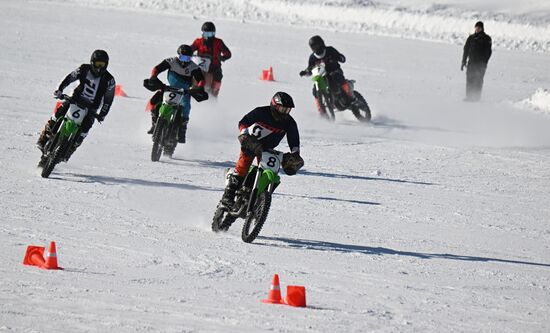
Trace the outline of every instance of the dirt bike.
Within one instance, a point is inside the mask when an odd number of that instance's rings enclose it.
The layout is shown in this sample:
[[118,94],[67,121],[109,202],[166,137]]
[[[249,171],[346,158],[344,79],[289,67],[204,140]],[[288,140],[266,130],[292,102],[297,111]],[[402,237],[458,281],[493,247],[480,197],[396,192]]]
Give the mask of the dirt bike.
[[68,111],[63,118],[58,119],[53,127],[46,143],[38,166],[42,168],[41,176],[45,178],[49,177],[55,166],[60,162],[67,159],[69,151],[74,148],[73,146],[76,138],[81,134],[81,125],[89,110],[87,106],[76,103],[70,96],[63,94],[58,99],[68,101],[70,104]]
[[355,98],[355,102],[350,102],[348,96],[342,91],[337,94],[330,91],[328,81],[327,74],[324,63],[320,63],[311,70],[311,78],[314,83],[314,91],[322,113],[324,113],[329,120],[335,120],[335,111],[344,111],[348,109],[352,111],[353,114],[359,121],[366,122],[370,121],[371,117],[371,110],[366,100],[359,92],[354,90],[354,86],[355,80],[347,80],[350,88]]
[[143,84],[149,90],[154,91],[159,89],[163,91],[163,101],[159,109],[159,115],[156,122],[152,136],[153,143],[151,157],[151,161],[159,161],[160,157],[163,152],[167,156],[171,157],[173,154],[178,142],[178,137],[181,121],[184,98],[188,94],[199,102],[208,99],[208,95],[204,90],[191,88],[189,89],[178,88],[164,85],[160,80],[151,82],[147,78]]
[[[257,165],[251,166],[246,176],[240,189],[235,192],[235,203],[230,209],[220,202],[217,207],[213,218],[212,229],[214,232],[227,231],[232,224],[239,218],[245,219],[241,234],[242,240],[247,243],[253,242],[258,235],[265,222],[268,215],[274,190],[280,183],[280,178],[278,175],[283,157],[283,153],[275,150],[263,151],[261,158],[257,163]],[[226,183],[232,170],[226,170]]]

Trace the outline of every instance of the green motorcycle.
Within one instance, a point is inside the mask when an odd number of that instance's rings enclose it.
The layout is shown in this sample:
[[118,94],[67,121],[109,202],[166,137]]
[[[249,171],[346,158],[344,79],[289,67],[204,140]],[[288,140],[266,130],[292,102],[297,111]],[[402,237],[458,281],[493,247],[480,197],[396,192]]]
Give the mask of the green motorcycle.
[[58,99],[68,101],[70,105],[67,112],[63,118],[58,119],[52,130],[44,147],[42,155],[38,166],[42,168],[41,176],[47,179],[55,167],[58,163],[68,158],[73,147],[76,138],[80,135],[82,122],[87,115],[89,111],[88,107],[77,103],[68,95],[63,94]]
[[[232,224],[239,218],[243,218],[245,222],[242,229],[241,236],[242,240],[247,243],[253,242],[260,232],[267,218],[269,211],[274,190],[280,183],[280,178],[278,174],[281,167],[283,157],[283,153],[275,150],[269,150],[263,152],[260,160],[258,160],[257,165],[251,166],[246,176],[240,189],[235,192],[235,203],[230,209],[220,202],[217,207],[214,216],[212,224],[212,229],[214,232],[227,231]],[[226,170],[226,180],[227,180],[232,170]]]
[[167,156],[172,157],[178,142],[177,134],[178,135],[182,114],[183,104],[185,96],[189,95],[199,102],[203,101],[208,99],[208,95],[202,88],[193,88],[187,89],[174,87],[165,85],[159,80],[146,79],[144,82],[144,87],[151,91],[161,90],[163,95],[163,101],[159,109],[159,115],[156,122],[152,136],[153,144],[151,155],[151,161],[159,161],[160,157],[163,152]]
[[354,90],[354,80],[347,80],[355,98],[355,101],[350,103],[349,98],[342,92],[334,93],[329,88],[327,73],[325,69],[325,64],[321,62],[311,70],[311,78],[314,83],[314,93],[322,113],[330,120],[335,120],[335,111],[344,111],[348,109],[352,111],[353,115],[361,122],[367,122],[371,120],[371,110],[366,100],[359,92]]

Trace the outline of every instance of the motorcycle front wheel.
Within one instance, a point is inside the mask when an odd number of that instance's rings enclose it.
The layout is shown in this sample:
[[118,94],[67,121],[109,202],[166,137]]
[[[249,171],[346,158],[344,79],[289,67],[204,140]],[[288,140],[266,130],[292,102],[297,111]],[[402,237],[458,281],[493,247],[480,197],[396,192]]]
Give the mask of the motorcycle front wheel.
[[44,164],[41,174],[42,178],[48,178],[55,166],[55,165],[59,163],[66,153],[69,146],[69,142],[68,138],[64,138],[59,144],[57,144],[49,154]]
[[249,243],[253,242],[256,238],[261,230],[267,218],[269,211],[271,203],[271,193],[266,191],[260,194],[255,201],[254,206],[252,210],[248,215],[245,220],[242,231],[241,237],[244,242]]
[[163,145],[162,143],[166,124],[165,120],[160,117],[159,118],[156,123],[155,126],[153,134],[153,145],[151,155],[151,160],[154,161],[159,161],[163,149]]

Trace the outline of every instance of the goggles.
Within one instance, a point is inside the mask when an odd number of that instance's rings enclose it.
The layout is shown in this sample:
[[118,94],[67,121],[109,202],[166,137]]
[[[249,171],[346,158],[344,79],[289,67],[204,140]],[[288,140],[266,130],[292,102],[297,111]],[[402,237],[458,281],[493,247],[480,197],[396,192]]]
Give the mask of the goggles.
[[202,34],[203,37],[206,38],[210,38],[215,36],[215,32],[211,31],[204,31]]
[[278,113],[285,114],[289,114],[291,112],[292,108],[290,107],[285,107],[281,105],[274,105],[275,109]]
[[191,56],[187,55],[179,55],[178,59],[183,62],[189,62],[191,60]]
[[103,61],[94,61],[92,64],[94,68],[98,69],[105,68],[107,65],[107,63]]

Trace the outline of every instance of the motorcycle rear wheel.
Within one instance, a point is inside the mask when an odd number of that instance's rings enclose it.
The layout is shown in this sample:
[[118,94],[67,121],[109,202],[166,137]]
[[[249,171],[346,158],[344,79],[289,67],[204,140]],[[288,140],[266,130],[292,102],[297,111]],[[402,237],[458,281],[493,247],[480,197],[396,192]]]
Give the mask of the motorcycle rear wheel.
[[214,215],[213,220],[211,227],[213,232],[224,232],[228,231],[228,230],[231,225],[237,218],[232,216],[228,214],[227,208],[223,207],[222,208],[219,204]]
[[269,211],[271,203],[271,193],[266,191],[260,194],[255,201],[254,206],[252,210],[247,217],[243,226],[241,237],[244,242],[249,243],[253,242],[256,238],[261,230],[267,218]]
[[358,92],[354,90],[354,95],[357,101],[356,105],[352,106],[351,110],[354,115],[359,121],[364,122],[368,122],[370,121],[372,116],[370,108],[367,102],[363,96]]

